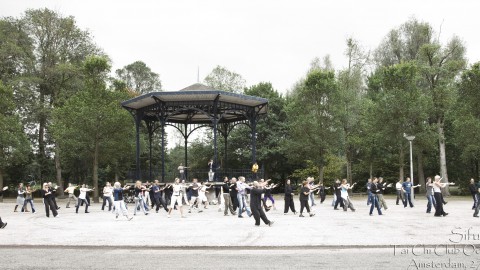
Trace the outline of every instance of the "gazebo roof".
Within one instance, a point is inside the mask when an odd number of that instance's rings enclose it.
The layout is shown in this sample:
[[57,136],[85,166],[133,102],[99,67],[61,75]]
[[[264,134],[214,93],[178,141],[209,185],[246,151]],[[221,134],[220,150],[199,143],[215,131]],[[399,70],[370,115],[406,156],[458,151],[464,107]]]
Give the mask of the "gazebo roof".
[[235,122],[247,120],[252,113],[258,116],[267,113],[268,99],[240,94],[214,89],[211,87],[197,83],[177,91],[153,92],[142,95],[126,101],[122,102],[122,106],[128,110],[133,111],[142,112],[145,120],[149,119],[154,120],[163,113],[167,122],[177,123],[198,124],[202,124],[211,123],[212,117],[216,114],[220,122]]

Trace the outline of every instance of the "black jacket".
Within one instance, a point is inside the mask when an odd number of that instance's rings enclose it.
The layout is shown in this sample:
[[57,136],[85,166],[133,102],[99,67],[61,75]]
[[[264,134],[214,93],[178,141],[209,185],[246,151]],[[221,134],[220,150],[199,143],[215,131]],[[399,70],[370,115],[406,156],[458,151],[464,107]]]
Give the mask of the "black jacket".
[[290,185],[286,185],[285,188],[285,197],[291,197],[293,192],[292,186]]
[[372,183],[371,186],[371,192],[374,194],[381,194],[379,184],[377,183]]

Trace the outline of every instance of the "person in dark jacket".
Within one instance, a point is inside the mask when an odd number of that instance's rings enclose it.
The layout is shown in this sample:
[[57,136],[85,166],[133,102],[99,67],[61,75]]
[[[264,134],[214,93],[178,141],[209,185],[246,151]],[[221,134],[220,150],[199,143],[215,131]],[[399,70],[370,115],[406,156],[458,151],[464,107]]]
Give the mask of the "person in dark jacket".
[[378,215],[382,215],[382,213],[379,204],[378,195],[381,191],[381,190],[378,184],[378,179],[376,178],[374,178],[370,186],[370,191],[372,195],[371,199],[370,216],[374,215],[373,214],[373,210],[376,206],[378,213]]
[[299,218],[300,217],[304,217],[303,214],[303,209],[306,208],[307,212],[310,216],[311,217],[312,217],[316,214],[310,213],[309,203],[308,205],[308,203],[309,195],[312,191],[309,186],[309,182],[307,181],[303,181],[302,186],[302,188],[300,192],[300,201],[301,205]]
[[284,196],[285,201],[284,214],[286,215],[288,212],[289,208],[295,214],[297,214],[294,203],[293,198],[294,194],[290,179],[287,179],[285,187],[285,198]]
[[334,210],[338,210],[338,206],[340,203],[340,207],[344,208],[344,203],[342,198],[341,197],[341,183],[339,179],[337,179],[333,187],[335,196],[336,196],[336,202],[335,200]]
[[41,190],[41,194],[44,199],[45,210],[46,212],[46,216],[49,217],[50,211],[51,211],[54,217],[58,217],[57,206],[56,207],[53,200],[54,194],[53,196],[53,191],[46,182],[43,185],[43,189]]
[[265,191],[265,185],[267,185],[269,181],[268,179],[267,181],[260,183],[256,181],[253,182],[253,188],[251,189],[250,202],[250,207],[255,220],[255,226],[260,226],[260,219],[262,219],[265,224],[271,227],[274,222],[269,220],[268,219],[265,214],[262,207],[262,200],[261,195],[266,192]]
[[230,194],[233,207],[233,210],[235,213],[239,205],[238,199],[237,194],[238,196],[238,191],[236,188],[236,184],[237,180],[234,176],[231,180],[230,187]]
[[320,202],[322,205],[325,200],[326,198],[326,190],[330,188],[331,187],[325,187],[323,183],[324,182],[320,182],[318,192],[317,190],[317,194],[319,194],[320,198]]
[[[4,223],[1,218],[0,216],[0,229],[2,229],[6,227],[7,225],[6,221],[5,223]],[[9,188],[7,187],[3,187],[0,191],[0,196],[3,196],[3,191],[7,190]]]

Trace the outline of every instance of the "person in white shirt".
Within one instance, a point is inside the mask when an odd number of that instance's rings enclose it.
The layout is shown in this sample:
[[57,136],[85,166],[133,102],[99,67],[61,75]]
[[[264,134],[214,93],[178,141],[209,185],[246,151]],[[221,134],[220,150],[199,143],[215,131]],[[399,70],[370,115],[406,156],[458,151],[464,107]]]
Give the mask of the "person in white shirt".
[[176,178],[174,183],[172,186],[172,194],[169,212],[168,213],[168,218],[170,218],[170,215],[172,211],[176,204],[177,204],[181,214],[181,217],[184,218],[183,209],[182,196],[182,186],[180,183],[180,179],[178,178]]
[[341,197],[344,203],[343,211],[347,211],[349,207],[353,213],[354,211],[355,213],[355,209],[349,197],[348,190],[353,188],[354,187],[356,183],[353,183],[353,185],[351,187],[349,183],[348,185],[346,178],[342,180],[341,189]]
[[445,186],[450,185],[454,185],[454,183],[441,183],[442,178],[438,175],[436,175],[435,178],[433,188],[435,201],[437,202],[436,205],[436,210],[434,216],[439,217],[448,215],[448,213],[444,212],[442,201],[443,199],[442,197],[441,188],[447,187]]
[[113,187],[112,187],[110,182],[106,182],[106,185],[103,190],[103,202],[101,210],[103,211],[106,205],[107,200],[109,204],[109,211],[113,210],[112,209],[113,203],[112,196],[113,198]]
[[74,195],[74,191],[77,187],[78,186],[73,186],[70,182],[68,185],[68,189],[67,187],[64,192],[68,193],[69,197],[66,206],[66,208],[70,208],[69,206],[72,199],[74,201],[75,205],[76,208],[77,206],[78,198]]
[[396,186],[396,193],[397,197],[396,201],[396,205],[399,205],[399,200],[401,200],[403,205],[405,201],[404,200],[403,192],[402,188],[402,184],[403,184],[401,179],[396,183],[395,188]]
[[210,186],[212,185],[208,186],[205,182],[202,182],[199,191],[199,195],[198,199],[199,203],[204,205],[204,208],[207,209],[208,201],[208,199],[205,194],[210,192],[206,190],[212,187]]
[[78,215],[78,210],[81,203],[84,202],[86,206],[85,207],[85,213],[89,213],[88,210],[89,204],[87,200],[86,201],[87,192],[94,190],[92,189],[86,188],[86,185],[84,184],[83,183],[80,189],[80,195],[79,195],[77,204],[76,208],[76,212]]

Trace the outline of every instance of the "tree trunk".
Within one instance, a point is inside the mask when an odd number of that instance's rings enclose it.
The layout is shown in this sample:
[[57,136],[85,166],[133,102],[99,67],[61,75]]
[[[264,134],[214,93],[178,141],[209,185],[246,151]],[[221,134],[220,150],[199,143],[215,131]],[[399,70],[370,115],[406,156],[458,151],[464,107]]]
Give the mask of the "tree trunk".
[[347,182],[351,184],[353,184],[352,167],[352,156],[351,151],[347,149],[346,153],[347,165]]
[[416,183],[421,185],[420,190],[420,191],[424,192],[426,191],[425,180],[423,164],[423,151],[419,151],[417,156],[418,168],[418,180],[417,178],[418,183]]
[[98,160],[99,150],[99,146],[98,142],[95,142],[94,156],[93,161],[93,179],[94,197],[94,202],[98,203],[99,201],[98,182]]
[[402,145],[400,145],[399,158],[399,179],[405,180],[404,179],[404,150]]
[[[439,144],[440,164],[440,169],[441,177],[443,178],[442,182],[444,182],[448,183],[448,178],[446,161],[445,142],[444,126],[444,122],[439,118],[437,122],[439,139]],[[450,195],[449,188],[448,184],[443,190],[445,195],[448,196]]]
[[[4,169],[0,168],[0,189],[3,189],[3,180],[4,182],[3,175],[3,170]],[[3,202],[3,196],[0,196],[0,202]]]
[[40,98],[39,96],[40,102],[39,123],[38,144],[39,149],[38,156],[40,168],[39,170],[40,176],[39,174],[39,179],[43,179],[45,177],[44,172],[44,171],[46,167],[45,160],[46,156],[45,149],[45,143],[44,138],[45,136],[46,118],[44,114],[45,108],[44,110],[45,97],[41,89],[40,92]]
[[370,161],[370,165],[369,170],[370,179],[373,179],[373,163],[374,162]]
[[119,176],[117,170],[115,173],[114,180],[115,178],[115,182],[118,182],[119,180]]
[[62,178],[62,173],[60,157],[60,149],[57,142],[56,146],[55,157],[54,156],[55,161],[56,175],[56,181],[59,187],[60,187],[58,191],[60,197],[63,197],[64,195],[64,184]]
[[323,183],[324,179],[324,166],[322,165],[320,165],[318,169],[319,169],[319,182]]

